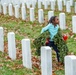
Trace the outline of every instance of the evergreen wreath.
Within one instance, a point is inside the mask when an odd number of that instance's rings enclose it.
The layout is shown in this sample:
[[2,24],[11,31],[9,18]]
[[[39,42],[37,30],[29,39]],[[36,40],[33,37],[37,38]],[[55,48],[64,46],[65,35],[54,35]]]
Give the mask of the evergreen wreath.
[[[64,62],[64,58],[68,53],[68,48],[66,43],[63,39],[63,36],[62,36],[60,28],[59,28],[57,33],[54,37],[53,39],[55,44],[55,46],[56,44],[59,51],[60,58],[60,62],[64,63],[62,62]],[[40,50],[41,46],[45,46],[46,40],[48,38],[50,38],[50,34],[49,31],[45,31],[45,32],[41,34],[36,38],[35,39],[33,43],[36,49],[36,55],[40,56]]]

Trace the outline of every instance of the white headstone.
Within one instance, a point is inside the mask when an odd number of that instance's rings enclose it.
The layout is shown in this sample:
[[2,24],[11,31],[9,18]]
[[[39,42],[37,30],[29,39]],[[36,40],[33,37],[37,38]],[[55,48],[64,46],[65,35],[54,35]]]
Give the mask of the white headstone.
[[53,0],[51,2],[51,10],[55,10],[55,1]]
[[76,16],[72,16],[72,27],[73,33],[76,33]]
[[69,56],[65,56],[65,75],[76,75],[76,56],[72,55],[67,55]]
[[66,29],[66,22],[65,13],[60,13],[59,16],[59,23],[60,21],[59,25],[60,23],[60,27],[63,31],[63,29]]
[[3,27],[0,27],[0,51],[4,52],[4,38]]
[[30,44],[30,39],[22,39],[21,44],[22,42],[22,56],[23,62],[23,66],[27,68],[32,69],[32,65],[31,56],[31,51],[30,47],[31,49]]
[[62,5],[62,0],[58,0],[58,10],[61,11],[62,11],[63,6]]
[[66,6],[66,12],[71,12],[70,1],[67,1]]
[[11,0],[0,0],[0,1],[2,4],[3,6],[3,3],[9,4]]
[[21,7],[22,15],[22,20],[26,20],[26,10],[25,6],[23,6]]
[[19,5],[20,8],[20,3],[21,5],[20,0],[12,0],[12,3],[15,7],[15,5]]
[[50,0],[46,0],[48,1],[48,5],[50,5]]
[[22,7],[25,6],[25,3],[22,3]]
[[35,8],[35,1],[32,1],[32,8]]
[[44,23],[44,18],[43,9],[39,9],[38,12],[38,19],[39,23]]
[[34,22],[33,21],[35,20],[34,15],[34,8],[30,8],[30,21]]
[[66,5],[66,1],[68,0],[63,0],[64,4],[64,7]]
[[74,1],[75,0],[70,0],[70,5],[73,6],[74,4],[73,5]]
[[[41,46],[41,70],[42,74],[40,75],[52,75],[52,52],[51,48],[47,46],[43,46],[42,48]],[[49,60],[48,61],[48,59],[49,59]]]
[[75,10],[75,14],[76,12],[76,1],[74,6]]
[[6,0],[7,4],[9,5],[10,4],[12,0]]
[[0,13],[2,13],[2,4],[0,2]]
[[45,2],[45,1],[43,0],[42,3],[44,6]]
[[13,16],[13,8],[12,4],[9,4],[9,15],[12,16]]
[[20,17],[19,6],[20,5],[16,5],[15,8],[15,17],[18,18]]
[[30,3],[28,2],[26,4],[28,9],[29,7],[30,9]]
[[14,32],[9,32],[8,35],[8,51],[9,57],[13,60],[17,59],[16,58],[16,47],[15,40],[15,36]]
[[42,1],[38,0],[38,8],[41,8],[41,2]]
[[3,5],[3,14],[6,15],[7,13],[7,4],[5,2]]
[[54,11],[48,11],[48,22],[53,15],[54,17]]
[[47,9],[48,7],[48,1],[45,1],[44,5],[44,9]]

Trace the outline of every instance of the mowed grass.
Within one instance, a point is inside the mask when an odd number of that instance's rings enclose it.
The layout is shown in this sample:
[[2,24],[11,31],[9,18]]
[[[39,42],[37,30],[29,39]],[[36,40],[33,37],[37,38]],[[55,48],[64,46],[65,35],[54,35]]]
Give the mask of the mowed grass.
[[[13,16],[14,17],[10,17],[7,13],[7,15],[0,14],[0,27],[3,27],[4,31],[4,36],[5,50],[7,51],[8,49],[7,44],[8,44],[7,40],[7,36],[8,32],[14,32],[15,34],[16,42],[16,46],[17,50],[22,50],[21,45],[21,40],[27,38],[29,38],[31,40],[31,44],[32,56],[36,56],[35,54],[35,50],[32,44],[33,44],[33,39],[37,37],[39,34],[40,36],[41,29],[45,26],[46,26],[48,22],[48,18],[47,14],[48,16],[48,11],[50,10],[50,6],[46,11],[44,8],[44,12],[45,22],[42,24],[41,25],[38,21],[38,8],[35,8],[35,20],[34,22],[30,22],[29,19],[30,15],[29,17],[29,9],[27,9],[27,17],[26,21],[22,21],[21,17],[18,19],[17,19]],[[3,52],[5,53],[0,52],[0,75],[41,75],[40,71],[41,70],[35,67],[34,66],[32,70],[26,68],[22,66],[22,58],[17,59],[14,61],[10,60],[10,58],[8,58],[8,53]],[[69,53],[71,54],[72,53],[76,55],[76,34],[73,34],[72,31],[72,16],[75,15],[74,11],[74,7],[72,7],[72,13],[66,13],[65,6],[63,9],[63,13],[64,11],[66,15],[66,23],[67,29],[62,31],[62,34],[67,34],[68,36],[67,45],[69,49]],[[55,70],[55,72],[53,72],[57,75],[64,75],[64,70],[64,66],[62,67],[63,69],[61,70]],[[62,13],[58,11],[57,6],[56,9],[54,12],[55,15],[58,16],[59,16],[59,13]],[[42,7],[43,9],[43,6]]]

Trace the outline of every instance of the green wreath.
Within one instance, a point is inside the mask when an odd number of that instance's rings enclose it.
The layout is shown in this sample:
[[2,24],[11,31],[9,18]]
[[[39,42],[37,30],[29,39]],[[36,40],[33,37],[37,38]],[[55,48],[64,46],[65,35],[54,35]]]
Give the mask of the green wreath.
[[[61,31],[62,30],[58,29],[58,33],[54,36],[53,41],[54,39],[55,46],[56,44],[59,51],[60,58],[60,62],[64,63],[62,62],[64,62],[64,58],[68,53],[68,48],[66,43],[63,39],[62,36]],[[36,38],[35,39],[33,43],[36,49],[36,55],[40,56],[40,50],[41,46],[45,46],[45,43],[46,39],[50,37],[50,33],[47,31],[45,31],[45,32],[41,34]],[[47,36],[46,37],[46,35],[47,35]]]

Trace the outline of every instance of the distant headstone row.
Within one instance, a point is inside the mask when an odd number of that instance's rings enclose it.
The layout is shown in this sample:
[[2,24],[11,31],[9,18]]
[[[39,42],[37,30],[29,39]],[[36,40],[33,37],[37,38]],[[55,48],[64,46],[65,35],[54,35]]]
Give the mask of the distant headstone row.
[[[60,11],[62,11],[64,5],[65,6],[67,7],[69,2],[69,7],[74,6],[75,4],[74,0],[30,0],[32,1],[28,0],[1,0],[1,3],[3,6],[5,2],[7,5],[12,4],[15,6],[15,5],[19,5],[19,7],[22,3],[26,4],[27,8],[30,8],[31,5],[34,9],[38,3],[38,8],[39,8],[43,7],[41,6],[44,5],[44,9],[48,9],[49,4],[50,5],[52,10],[55,10],[55,6],[58,5],[59,12]],[[70,9],[71,8],[69,8],[69,9]]]
[[[27,3],[31,4],[39,2],[42,2],[42,4],[45,4],[46,1],[48,5],[51,3],[48,3],[52,1],[56,2],[59,1],[57,2],[62,1],[63,1],[63,3],[65,6],[68,0],[30,0],[32,1],[28,0],[1,0],[2,5],[4,3],[10,4],[11,3],[14,5],[18,4],[19,5],[22,3]],[[74,0],[69,0],[70,2],[70,6],[73,6],[74,2]]]
[[[8,12],[9,16],[15,16],[16,18],[20,18],[20,15],[22,19],[22,20],[26,20],[27,18],[26,14],[27,16],[26,10],[27,12],[26,8],[27,5],[27,8],[30,8],[30,12],[29,10],[30,16],[30,21],[33,21],[31,22],[35,21],[35,12],[34,14],[35,9],[34,8],[36,7],[33,5],[37,3],[35,2],[38,2],[38,7],[39,9],[40,8],[39,10],[38,8],[38,21],[40,23],[44,23],[44,13],[43,9],[41,9],[41,5],[43,3],[45,9],[47,9],[49,4],[49,2],[48,1],[52,2],[50,3],[51,7],[51,10],[54,10],[52,11],[48,11],[48,22],[51,16],[54,16],[54,12],[56,3],[56,0],[46,0],[42,1],[43,0],[37,0],[39,1],[32,0],[31,2],[33,6],[34,6],[34,7],[30,7],[29,4],[30,2],[26,1],[26,2],[23,3],[22,4],[21,10],[20,12],[20,7],[17,3],[17,5],[10,4],[12,3],[6,3],[8,2],[4,3],[3,2],[3,6],[0,2],[0,13],[3,13],[5,16]],[[61,13],[59,14],[60,24],[60,28],[62,29],[66,29],[66,18],[65,13]],[[74,4],[75,4],[75,7],[74,5],[75,9],[75,13],[76,13],[76,2],[74,3],[74,1],[72,0],[68,1],[68,0],[67,1],[63,0],[64,4],[65,5],[66,3],[66,10],[67,12],[71,12],[71,6]],[[57,0],[58,7],[59,11],[63,11],[62,10],[63,7],[61,6],[63,6],[62,1],[62,0]],[[73,32],[76,33],[75,29],[76,31],[76,25],[75,27],[73,23],[75,22],[73,21],[72,20],[73,24],[72,22],[73,27],[72,25],[73,29]],[[26,7],[25,4],[25,3],[26,3]],[[8,10],[7,8],[8,6]],[[13,9],[14,7],[14,11]],[[21,15],[20,14],[21,12]]]
[[[39,1],[35,0],[30,0],[32,1],[26,0],[28,1],[25,0],[25,3],[24,1],[20,2],[20,0],[19,1],[17,0],[12,0],[14,1],[11,0],[9,3],[8,0],[2,1],[4,0],[1,0],[0,4],[3,6],[5,6],[5,2],[7,7],[8,6],[10,5],[8,4],[11,4],[15,7],[17,4],[20,8],[21,3],[23,6],[23,4],[26,5],[27,8],[31,8],[32,5],[32,8],[35,8],[36,6],[37,5],[39,9],[42,9],[42,4],[44,7],[44,9],[48,9],[49,5],[50,7],[50,9],[54,11],[56,8],[57,10],[57,6],[59,11],[63,11],[63,7],[65,4],[66,10],[66,12],[70,13],[71,11],[71,6],[74,6],[75,9],[74,10],[75,14],[76,12],[75,13],[76,7],[76,2],[75,2],[72,0],[56,0],[58,1],[54,0],[37,0]],[[64,3],[64,4],[63,5],[63,3]]]
[[[3,6],[3,11],[2,11],[2,5],[0,4],[0,13],[2,13],[3,12],[4,15],[6,15],[7,13],[9,13],[10,16],[13,16],[14,15],[16,18],[19,18],[20,17],[20,8],[19,5],[17,5],[14,7],[14,10],[13,10],[13,5],[12,4],[9,4],[9,6],[8,6],[8,12],[7,12],[7,4],[5,2]],[[61,13],[59,14],[59,20],[60,20],[60,27],[63,30],[63,29],[66,29],[66,16],[65,16],[65,13]],[[43,12],[43,9],[40,9],[38,10],[38,21],[39,21],[39,23],[44,23],[44,12]],[[22,7],[21,7],[21,17],[22,17],[22,20],[26,20],[27,16],[26,15],[28,14],[26,13],[26,8],[24,3],[22,4]],[[34,8],[30,8],[30,11],[29,12],[30,12],[30,21],[32,21],[32,22],[35,21],[35,13],[34,13]],[[72,25],[73,25],[72,28],[74,33],[76,33],[76,27],[75,24],[76,23],[75,20],[74,20],[76,18],[74,17],[74,19],[72,19]],[[48,22],[51,16],[54,16],[54,11],[48,11]],[[67,8],[69,8],[69,2],[68,2],[68,5]],[[67,10],[69,12],[70,10]],[[76,8],[76,5],[75,8]],[[13,12],[14,11],[14,12]]]
[[[52,51],[50,47],[46,46],[42,46],[41,49],[41,71],[42,75],[52,75]],[[32,69],[32,63],[31,56],[31,52],[30,39],[22,39],[21,43],[22,45],[22,56],[23,66],[27,68]],[[76,56],[72,55],[67,55],[69,56],[65,56],[64,60],[65,62],[64,61],[65,69],[65,75],[76,75]],[[8,42],[8,53],[9,57],[13,60],[16,60],[16,46],[15,37],[15,33],[14,32],[10,32],[7,34]],[[4,39],[3,41],[4,38],[3,27],[0,27],[0,51],[4,52]]]

